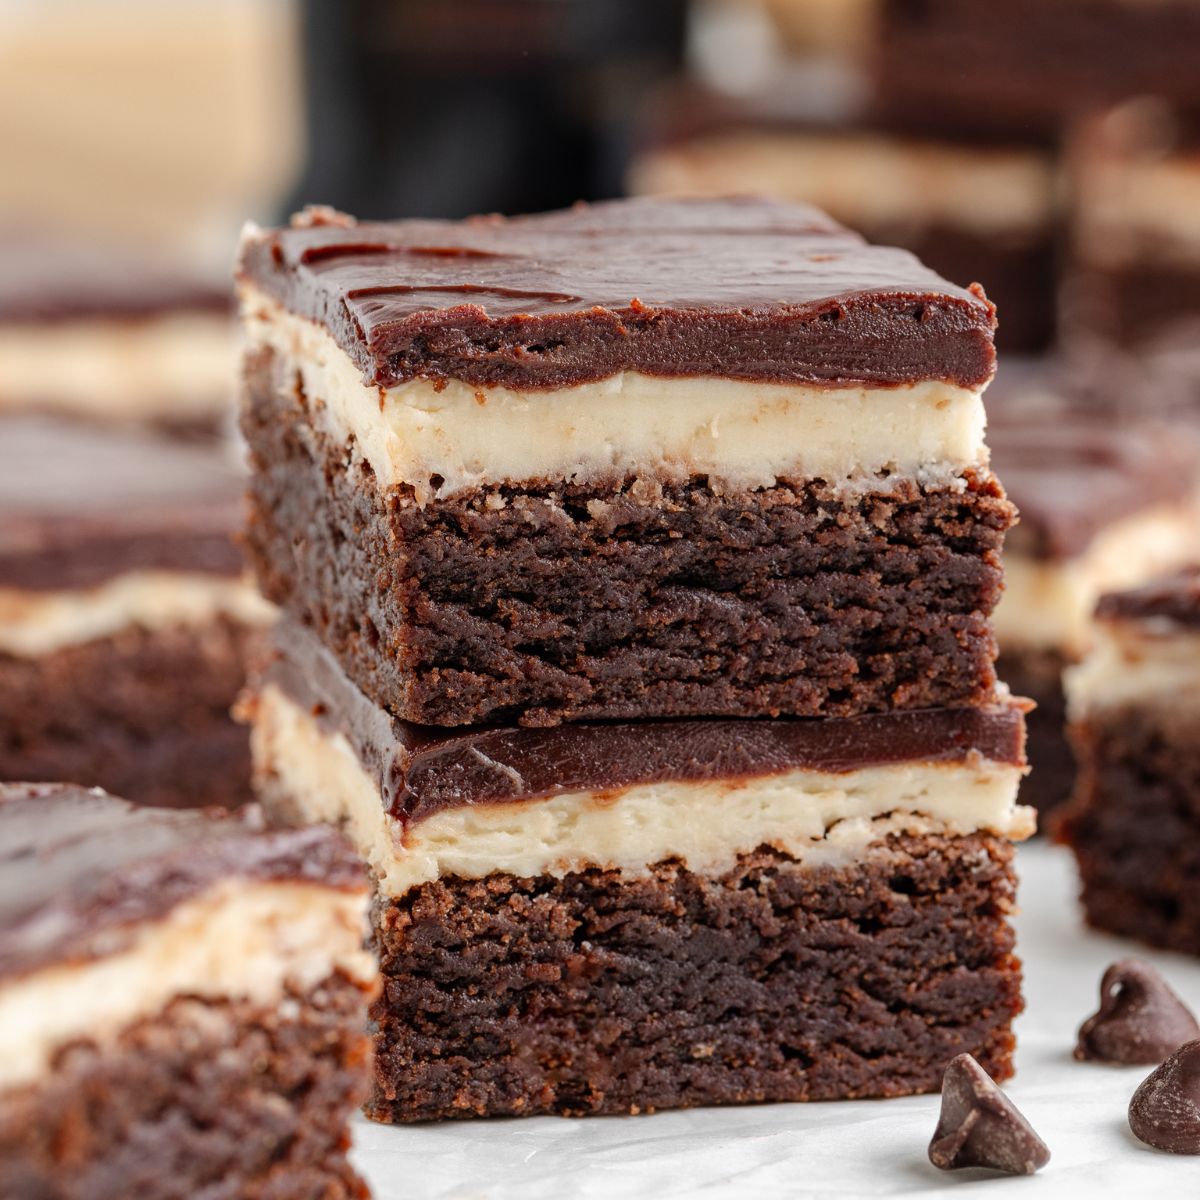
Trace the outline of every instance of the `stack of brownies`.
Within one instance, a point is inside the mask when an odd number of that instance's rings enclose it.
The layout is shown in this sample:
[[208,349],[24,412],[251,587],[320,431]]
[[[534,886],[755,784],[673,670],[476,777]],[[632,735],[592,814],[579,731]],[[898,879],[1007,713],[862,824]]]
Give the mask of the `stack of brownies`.
[[994,372],[993,309],[979,290],[948,285],[905,252],[871,246],[810,208],[751,200],[638,200],[530,217],[367,224],[321,209],[244,239],[238,275],[248,342],[242,424],[253,457],[249,548],[263,591],[283,608],[273,655],[249,701],[258,791],[276,816],[341,824],[374,877],[373,938],[386,984],[373,1012],[377,1076],[368,1114],[385,1121],[506,1114],[631,1112],[700,1104],[894,1095],[936,1089],[947,1061],[968,1050],[997,1078],[1009,1075],[1021,986],[1011,930],[1012,842],[1030,833],[1033,815],[1015,802],[1024,767],[1022,706],[996,684],[991,613],[1001,589],[1000,548],[1014,512],[988,467],[981,394]]

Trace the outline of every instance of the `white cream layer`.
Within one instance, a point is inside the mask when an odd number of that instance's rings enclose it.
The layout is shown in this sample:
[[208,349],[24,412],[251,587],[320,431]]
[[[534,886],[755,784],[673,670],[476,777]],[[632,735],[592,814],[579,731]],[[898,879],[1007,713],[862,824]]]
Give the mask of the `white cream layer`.
[[131,625],[149,629],[203,625],[223,614],[248,625],[264,625],[272,619],[273,610],[248,579],[169,571],[141,570],[125,573],[93,588],[44,592],[0,588],[0,652],[30,658],[116,634]]
[[635,193],[677,195],[728,195],[733,180],[738,190],[816,205],[851,227],[869,231],[906,227],[920,230],[936,226],[967,231],[980,236],[1048,231],[1055,208],[1056,179],[1050,158],[1033,151],[993,150],[907,140],[865,133],[830,134],[783,131],[742,131],[699,136],[683,145],[660,149],[634,165],[630,184]]
[[[879,486],[881,473],[944,485],[956,484],[964,470],[986,464],[985,415],[980,392],[937,381],[893,388],[823,388],[714,378],[657,378],[629,371],[599,382],[543,392],[473,387],[453,380],[440,389],[421,379],[387,389],[366,385],[361,373],[328,333],[247,285],[242,296],[249,348],[269,347],[300,372],[309,398],[318,402],[328,432],[340,441],[353,441],[383,487],[411,484],[420,504],[482,486],[546,479],[575,481],[636,475],[657,479],[683,479],[692,474],[707,474],[718,487],[772,487],[777,479],[823,479],[832,486]],[[435,492],[429,480],[436,475],[443,481]]]
[[1056,650],[1073,658],[1083,654],[1092,639],[1092,613],[1101,593],[1128,587],[1200,557],[1200,502],[1194,499],[1186,504],[1156,506],[1114,524],[1100,533],[1082,554],[1065,560],[1036,560],[1010,550],[1004,556],[1005,590],[994,614],[994,627],[1002,650]]
[[1080,720],[1095,712],[1131,707],[1159,710],[1171,716],[1194,716],[1200,712],[1200,634],[1181,629],[1169,622],[1097,621],[1093,647],[1081,663],[1064,673],[1071,720]]
[[845,863],[860,857],[871,844],[893,832],[966,834],[982,830],[1019,840],[1033,832],[1034,812],[1015,803],[1022,770],[978,758],[959,764],[910,763],[869,768],[838,775],[801,771],[729,781],[652,783],[601,793],[579,793],[521,802],[449,809],[418,821],[406,832],[383,809],[378,788],[343,735],[324,733],[310,715],[274,686],[267,686],[256,702],[252,738],[255,769],[269,804],[272,791],[310,820],[341,824],[388,893],[395,896],[447,874],[480,879],[494,872],[558,876],[597,865],[635,875],[668,858],[679,858],[693,871],[710,873],[732,868],[739,856],[766,844],[807,863]]
[[233,409],[240,344],[235,322],[217,314],[182,314],[130,320],[91,319],[32,325],[0,326],[0,411],[35,408],[98,419],[181,422],[214,419]]
[[31,1081],[48,1068],[57,1049],[79,1038],[105,1045],[130,1024],[155,1014],[177,997],[244,1000],[267,1006],[280,1002],[289,986],[308,991],[338,969],[369,987],[377,972],[371,956],[363,950],[367,897],[308,884],[225,882],[140,930],[132,946],[103,958],[41,969],[0,988],[0,1089]]

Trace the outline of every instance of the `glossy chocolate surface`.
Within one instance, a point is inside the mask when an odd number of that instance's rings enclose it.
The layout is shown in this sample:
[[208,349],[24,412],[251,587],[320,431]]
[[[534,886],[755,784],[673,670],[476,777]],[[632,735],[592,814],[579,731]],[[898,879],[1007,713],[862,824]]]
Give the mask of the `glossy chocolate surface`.
[[131,431],[103,429],[52,418],[15,416],[0,419],[0,588],[50,589],[89,587],[133,569],[187,570],[234,575],[242,570],[241,556],[233,538],[241,523],[242,478],[225,451]]
[[946,283],[905,251],[872,246],[810,207],[748,198],[714,200],[627,199],[527,217],[364,223],[324,210],[309,210],[288,228],[255,233],[243,244],[239,275],[292,311],[324,325],[368,380],[385,387],[416,378],[533,389],[561,388],[631,370],[658,376],[712,376],[833,386],[851,383],[891,386],[935,378],[974,388],[989,379],[994,369],[993,308],[982,294]]
[[409,824],[446,808],[520,801],[582,791],[601,792],[652,782],[734,780],[795,770],[836,773],[905,762],[960,762],[975,752],[998,763],[1024,763],[1023,703],[999,703],[985,708],[935,709],[830,719],[726,719],[566,723],[550,728],[480,726],[442,729],[398,721],[370,702],[345,676],[333,658],[306,630],[287,622],[276,633],[276,657],[264,676],[302,707],[316,713],[323,727],[345,735],[366,769],[379,782],[384,802],[394,817]]
[[323,825],[294,830],[267,830],[256,808],[229,815],[219,810],[172,810],[137,807],[103,792],[70,785],[0,783],[0,978],[23,974],[45,965],[111,955],[127,945],[140,923],[164,917],[171,909],[227,878],[267,882],[304,882],[349,890],[364,886],[361,864],[338,834]]

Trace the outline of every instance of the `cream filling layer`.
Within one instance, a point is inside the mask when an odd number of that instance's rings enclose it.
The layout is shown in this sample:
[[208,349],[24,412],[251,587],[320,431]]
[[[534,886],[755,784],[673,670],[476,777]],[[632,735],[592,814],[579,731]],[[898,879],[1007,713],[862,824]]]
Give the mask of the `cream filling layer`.
[[813,204],[854,228],[869,230],[942,227],[984,235],[1048,231],[1055,208],[1056,182],[1051,160],[1039,153],[973,149],[859,133],[838,135],[784,131],[739,131],[698,137],[681,146],[664,148],[644,157],[631,171],[632,191],[645,194],[690,195],[727,195],[733,179],[738,190]]
[[132,1023],[155,1014],[177,997],[246,1000],[266,1006],[281,1002],[289,986],[308,991],[338,969],[369,987],[377,972],[372,958],[363,948],[367,899],[363,896],[300,883],[226,882],[140,929],[132,946],[106,957],[43,968],[0,988],[0,1087],[7,1088],[34,1080],[50,1067],[56,1050],[77,1039],[106,1045]]
[[981,830],[1019,840],[1034,831],[1033,811],[1015,803],[1022,769],[978,758],[952,765],[917,762],[869,768],[838,775],[804,771],[712,782],[658,782],[599,793],[577,793],[536,800],[448,809],[418,821],[406,831],[384,811],[378,788],[343,735],[322,731],[312,716],[271,684],[258,697],[252,734],[255,769],[268,804],[273,793],[305,819],[340,824],[372,868],[384,893],[399,897],[415,886],[449,875],[478,879],[499,871],[527,877],[601,867],[638,875],[663,859],[680,858],[692,871],[714,873],[734,867],[738,857],[766,844],[810,864],[845,863],[862,856],[873,843],[893,832],[967,834]]
[[1128,707],[1160,710],[1172,717],[1200,715],[1200,633],[1182,630],[1168,622],[1143,622],[1097,621],[1093,648],[1083,661],[1065,672],[1064,681],[1071,720],[1084,720],[1089,714]]
[[153,629],[202,625],[223,614],[247,625],[264,625],[272,619],[273,609],[248,579],[169,571],[142,570],[125,573],[93,588],[44,592],[0,588],[0,651],[19,657],[32,658],[108,636],[131,626]]
[[628,371],[598,382],[544,392],[474,387],[452,380],[440,388],[421,379],[387,389],[371,386],[334,339],[314,322],[296,316],[249,285],[241,292],[249,350],[268,347],[298,371],[331,436],[353,441],[383,488],[408,483],[421,504],[483,486],[549,479],[576,482],[633,475],[675,480],[702,473],[728,489],[772,487],[777,480],[823,479],[832,486],[879,486],[883,474],[944,486],[960,485],[962,471],[987,464],[982,393],[936,380],[892,388],[824,388],[715,378],[659,378]]
[[101,419],[179,421],[213,418],[233,409],[240,344],[236,324],[226,316],[199,314],[184,314],[143,319],[94,319],[32,325],[0,326],[0,411],[36,408]]
[[994,628],[1002,650],[1057,650],[1072,658],[1080,656],[1091,642],[1094,606],[1102,593],[1125,588],[1172,569],[1200,556],[1200,501],[1194,499],[1186,505],[1159,505],[1114,524],[1096,536],[1083,554],[1066,560],[1036,560],[1010,550],[1004,556],[1005,589],[994,615]]

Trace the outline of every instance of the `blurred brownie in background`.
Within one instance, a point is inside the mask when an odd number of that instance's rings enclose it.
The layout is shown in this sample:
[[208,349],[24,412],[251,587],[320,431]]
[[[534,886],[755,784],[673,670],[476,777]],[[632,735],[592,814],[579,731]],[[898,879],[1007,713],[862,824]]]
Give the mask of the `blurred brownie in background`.
[[191,268],[153,261],[113,246],[10,233],[0,236],[0,414],[41,412],[111,424],[139,425],[179,434],[217,435],[231,430],[238,348],[230,288],[225,281],[208,279]]
[[1189,332],[1194,346],[1200,339],[1200,110],[1188,118],[1155,99],[1128,103],[1076,124],[1068,147],[1071,178],[1071,246],[1064,318],[1086,333],[1141,351],[1169,351],[1180,331]]
[[978,136],[1000,135],[1054,141],[1069,117],[1142,94],[1157,95],[1182,108],[1200,107],[1200,72],[1196,68],[1196,48],[1200,43],[1200,6],[1192,0],[1156,0],[1152,3],[1131,3],[1127,0],[1013,0],[884,0],[874,66],[876,105],[880,117],[898,126],[927,133],[955,132]]
[[376,987],[377,970],[361,943],[367,894],[361,865],[332,829],[268,830],[255,809],[236,815],[137,808],[103,792],[64,785],[0,784],[0,1194],[7,1199],[165,1200],[169,1196],[362,1200],[368,1193],[348,1162],[349,1121],[367,1083],[366,1007]]
[[1139,588],[1102,597],[1096,611],[1094,648],[1082,664],[1067,673],[1072,736],[1080,763],[1075,795],[1060,824],[1059,835],[1075,851],[1082,882],[1082,899],[1088,923],[1100,929],[1185,953],[1200,954],[1200,568],[1193,566]]
[[0,421],[0,779],[59,780],[106,787],[139,802],[171,805],[238,802],[249,796],[247,737],[228,714],[243,679],[243,659],[268,608],[242,574],[242,559],[234,540],[241,518],[242,477],[223,452],[134,431],[105,429],[43,417],[8,417]]
[[1056,303],[1056,252],[1059,235],[1056,164],[1044,147],[900,136],[879,128],[850,90],[843,90],[824,72],[797,67],[748,96],[736,96],[684,80],[659,93],[647,107],[642,147],[631,164],[629,183],[633,193],[702,196],[758,194],[815,205],[875,243],[903,246],[947,279],[959,284],[982,283],[998,312],[997,346],[1005,350],[1037,351],[1053,341]]
[[998,673],[1016,694],[1031,697],[1039,706],[1028,716],[1028,754],[1033,769],[1021,795],[1044,815],[1067,799],[1074,777],[1074,762],[1066,739],[1062,671],[1086,652],[1092,637],[1091,614],[1098,596],[1107,589],[1135,584],[1200,555],[1200,476],[1195,439],[1155,425],[1122,423],[1109,414],[1082,412],[1019,375],[1016,388],[1002,387],[989,410],[992,465],[1019,511],[1018,523],[1005,542],[1005,590],[994,616],[1000,651]]

